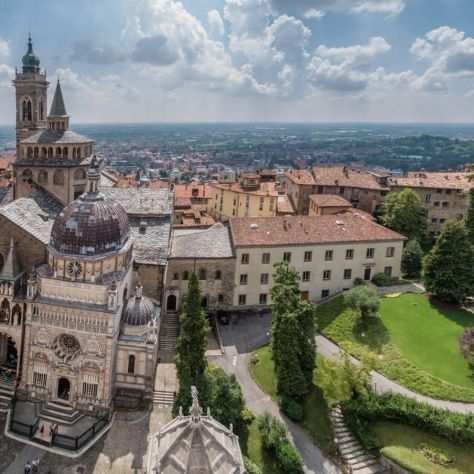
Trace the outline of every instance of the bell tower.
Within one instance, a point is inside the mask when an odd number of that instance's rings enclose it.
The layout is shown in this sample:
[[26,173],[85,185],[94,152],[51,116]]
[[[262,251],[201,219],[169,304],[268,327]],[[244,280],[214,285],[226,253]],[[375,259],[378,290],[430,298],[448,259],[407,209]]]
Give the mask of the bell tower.
[[47,127],[47,89],[49,85],[47,81],[45,71],[40,71],[40,59],[34,54],[31,34],[28,38],[27,52],[22,59],[22,69],[20,73],[17,69],[13,84],[16,90],[16,132],[17,158],[20,158],[19,142],[36,132]]

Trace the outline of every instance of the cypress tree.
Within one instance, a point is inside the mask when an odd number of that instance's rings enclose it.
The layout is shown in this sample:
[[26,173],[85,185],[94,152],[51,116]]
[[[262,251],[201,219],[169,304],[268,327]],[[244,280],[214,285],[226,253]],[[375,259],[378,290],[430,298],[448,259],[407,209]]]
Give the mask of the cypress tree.
[[423,251],[420,245],[417,240],[410,240],[407,244],[403,252],[402,260],[401,265],[402,271],[407,277],[412,278],[416,278],[420,277],[422,268],[423,260]]
[[464,223],[459,221],[452,221],[445,225],[433,248],[424,260],[424,276],[426,289],[442,300],[451,303],[462,303],[466,297],[474,295],[474,274],[472,270],[474,266],[474,248],[471,244]]
[[196,386],[199,392],[199,397],[203,406],[207,405],[208,391],[206,376],[207,361],[205,355],[207,344],[207,335],[209,328],[206,315],[201,306],[201,294],[197,277],[193,272],[189,281],[188,292],[184,306],[184,310],[180,316],[180,333],[177,342],[176,366],[179,384],[179,390],[174,409],[175,414],[181,406],[186,414],[191,404],[191,386]]
[[468,213],[466,217],[466,228],[471,242],[474,246],[474,186],[470,191],[469,195],[470,197]]
[[281,397],[299,398],[308,391],[312,383],[315,360],[315,313],[313,304],[301,300],[299,288],[299,277],[296,271],[289,267],[287,263],[277,264],[274,279],[274,285],[271,291],[272,297],[272,351],[277,379],[278,391]]

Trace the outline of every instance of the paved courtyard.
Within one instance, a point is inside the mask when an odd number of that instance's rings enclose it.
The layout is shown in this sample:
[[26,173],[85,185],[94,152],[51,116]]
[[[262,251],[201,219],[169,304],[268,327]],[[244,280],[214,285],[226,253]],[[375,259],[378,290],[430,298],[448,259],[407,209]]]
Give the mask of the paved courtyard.
[[119,412],[111,429],[105,437],[79,459],[70,459],[39,450],[5,438],[3,434],[5,418],[0,419],[0,472],[7,474],[23,474],[22,467],[26,461],[39,454],[41,458],[41,474],[139,474],[143,473],[145,468],[149,434],[155,433],[166,423],[171,420],[171,408],[154,408],[153,411],[131,412]]

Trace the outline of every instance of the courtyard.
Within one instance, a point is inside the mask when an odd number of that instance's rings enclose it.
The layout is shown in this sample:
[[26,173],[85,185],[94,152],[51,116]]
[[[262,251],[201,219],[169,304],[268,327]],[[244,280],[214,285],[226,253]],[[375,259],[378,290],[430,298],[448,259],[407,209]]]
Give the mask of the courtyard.
[[470,402],[474,401],[474,380],[472,371],[459,350],[459,338],[465,329],[474,325],[474,315],[453,307],[441,305],[420,294],[406,294],[393,297],[386,297],[381,300],[380,317],[372,321],[365,327],[361,325],[357,314],[345,305],[342,295],[318,307],[317,313],[319,332],[359,359],[368,354],[374,355],[376,369],[392,380],[418,393],[439,399]]
[[171,420],[171,408],[155,408],[151,411],[129,412],[118,412],[114,423],[109,432],[81,457],[77,459],[71,459],[28,446],[5,437],[4,433],[5,417],[0,418],[0,472],[7,474],[15,474],[22,471],[25,462],[37,456],[41,457],[40,474],[104,474],[108,473],[121,474],[140,474],[145,472],[146,458],[149,440],[149,436],[155,433],[166,423]]

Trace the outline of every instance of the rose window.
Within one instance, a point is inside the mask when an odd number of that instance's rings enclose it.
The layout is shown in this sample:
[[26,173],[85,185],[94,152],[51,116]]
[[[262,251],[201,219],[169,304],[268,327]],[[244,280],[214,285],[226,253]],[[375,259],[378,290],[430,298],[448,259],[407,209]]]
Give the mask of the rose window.
[[52,348],[58,358],[65,362],[69,362],[75,359],[79,355],[81,351],[81,347],[79,341],[73,336],[67,334],[63,334],[56,337],[53,343]]

